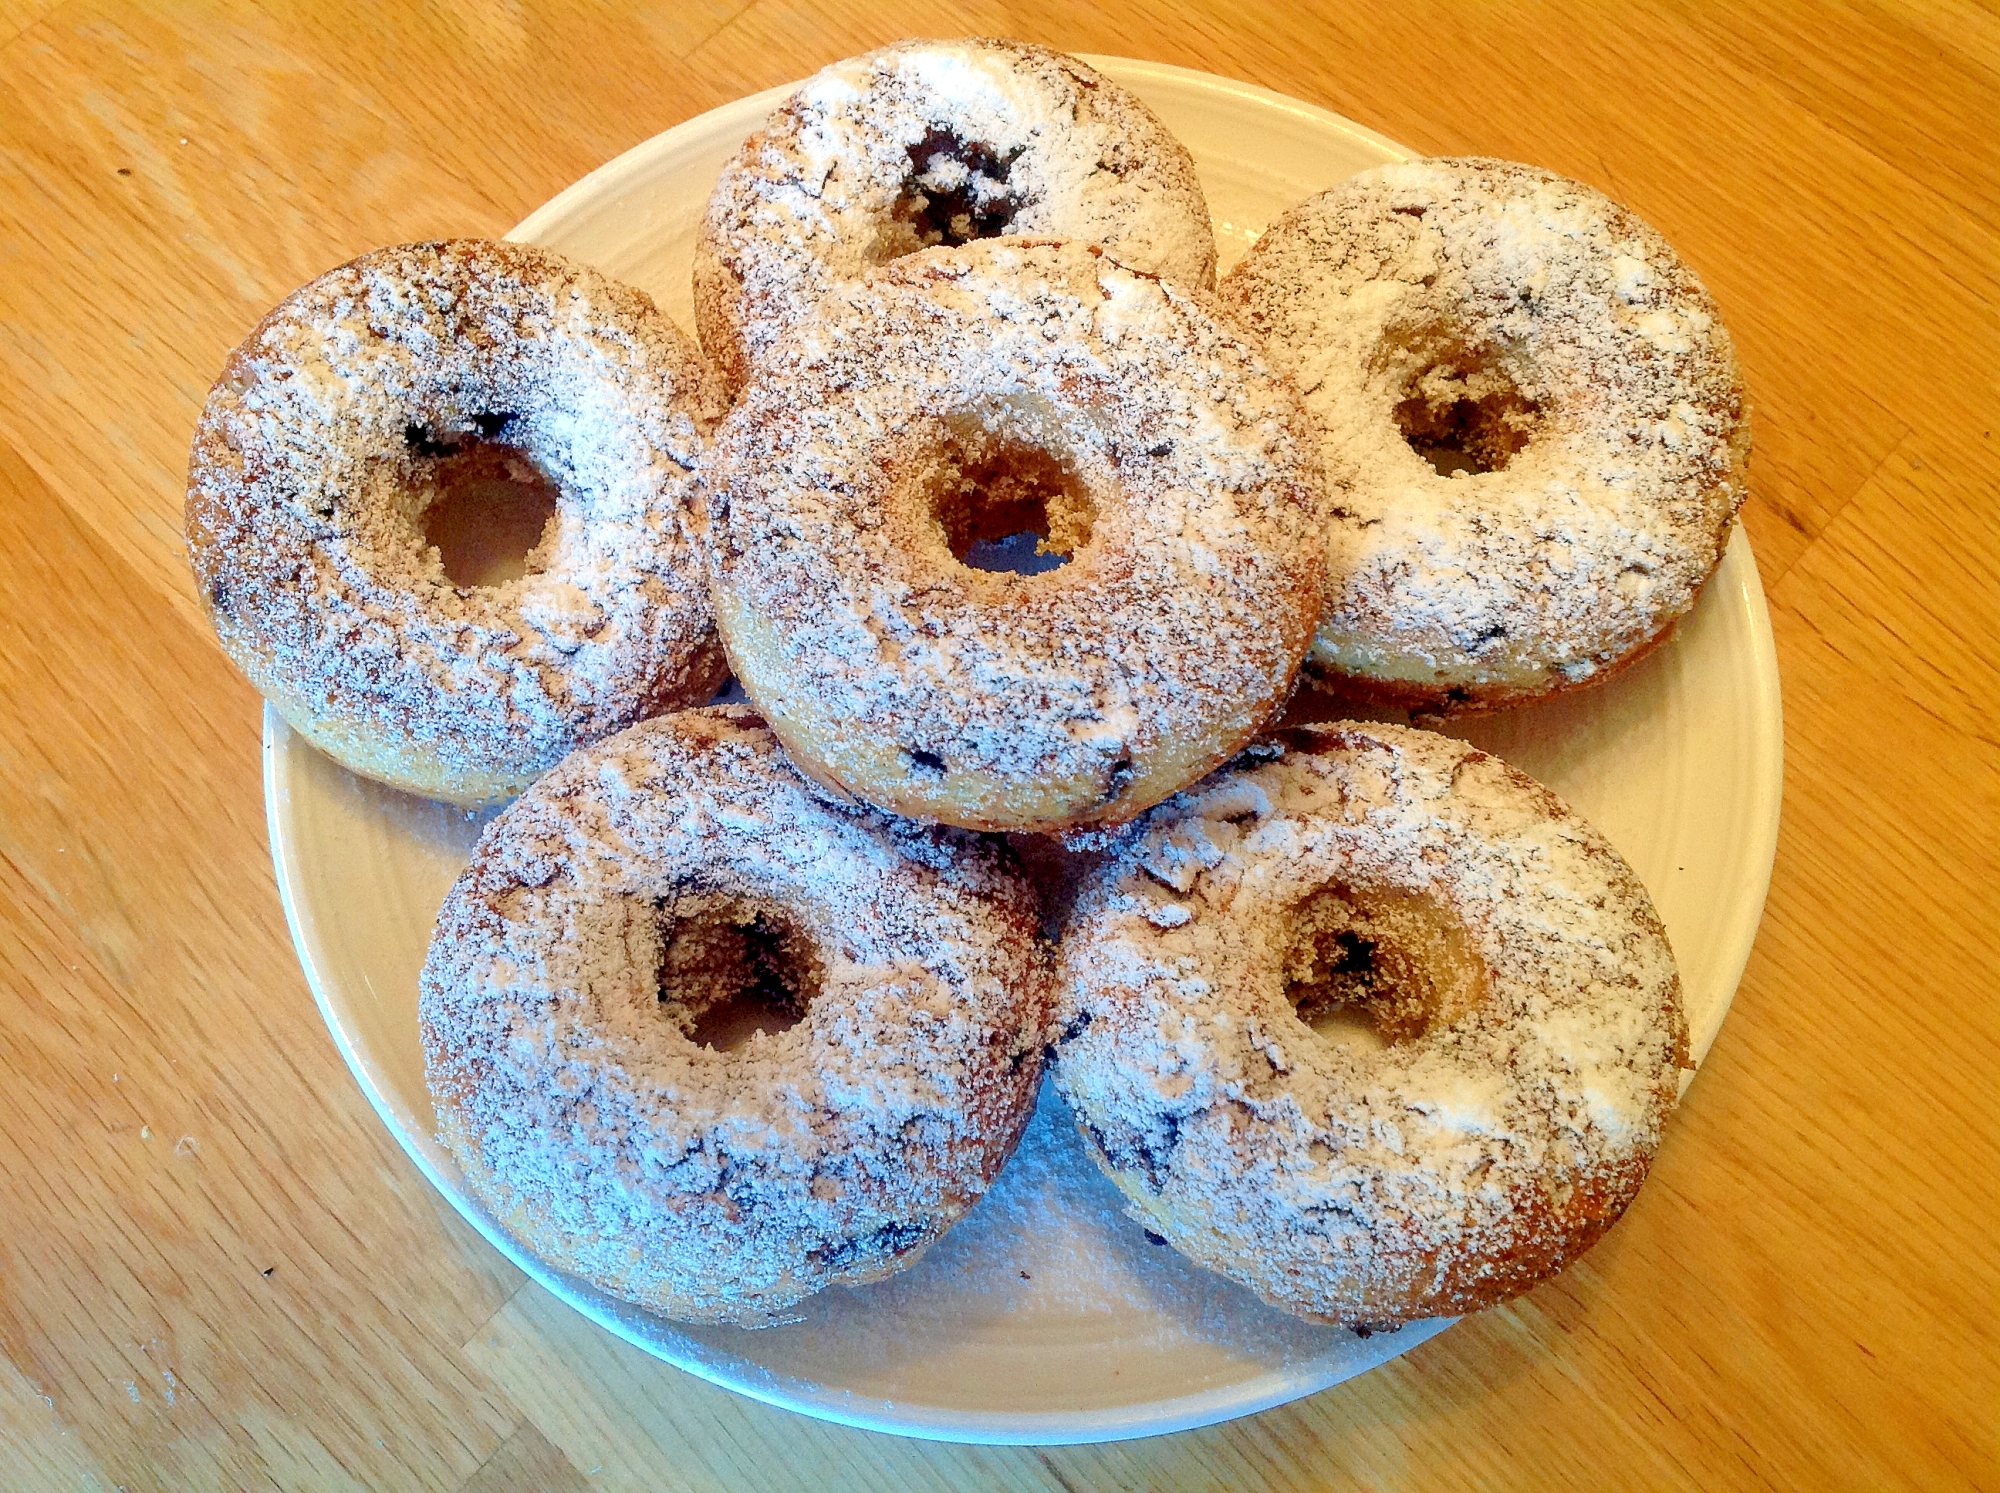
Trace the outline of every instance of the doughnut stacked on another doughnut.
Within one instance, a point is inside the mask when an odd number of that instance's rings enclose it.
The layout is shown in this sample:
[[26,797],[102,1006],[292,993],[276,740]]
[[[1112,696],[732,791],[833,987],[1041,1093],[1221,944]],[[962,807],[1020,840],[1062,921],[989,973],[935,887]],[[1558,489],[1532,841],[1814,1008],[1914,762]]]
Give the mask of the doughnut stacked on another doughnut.
[[[1662,926],[1637,878],[1607,842],[1540,785],[1462,742],[1406,728],[1352,724],[1289,730],[1141,818],[1083,888],[1061,941],[1054,1076],[1092,1149],[1144,1225],[1199,1262],[1305,1318],[1372,1328],[1492,1306],[1554,1274],[1598,1239],[1640,1188],[1686,1062],[1678,973]],[[1374,1028],[1337,1037],[1315,1030],[1306,1019],[1343,1007]]]
[[[462,240],[380,249],[326,274],[282,301],[232,354],[196,426],[184,518],[190,561],[223,649],[296,730],[348,768],[398,787],[467,805],[507,798],[580,744],[648,715],[709,699],[724,676],[700,564],[691,552],[682,510],[694,466],[721,411],[721,394],[690,342],[642,294],[543,250],[510,243]],[[555,510],[521,577],[490,585],[456,585],[423,530],[426,511],[457,485],[490,499],[495,488],[547,487]]]
[[[612,1293],[677,1319],[766,1325],[824,1286],[864,1283],[905,1267],[976,1201],[1014,1147],[1036,1095],[1049,975],[1032,892],[1001,848],[953,831],[920,829],[865,810],[836,808],[795,772],[752,711],[726,706],[652,720],[568,758],[491,823],[445,903],[423,972],[420,1011],[426,1067],[443,1137],[479,1198],[528,1249]],[[798,1024],[724,1052],[691,1039],[704,1015],[763,984],[765,999],[794,1006]]]
[[909,40],[831,65],[801,87],[723,169],[705,215],[694,266],[697,325],[704,347],[736,392],[774,343],[833,287],[915,250],[1002,235],[1058,236],[1098,244],[1122,263],[1197,290],[1215,286],[1215,248],[1207,207],[1189,154],[1139,99],[1071,56],[1021,42],[972,37],[955,41]]
[[1654,645],[1689,608],[1719,562],[1744,491],[1749,429],[1732,345],[1704,288],[1655,231],[1598,192],[1534,167],[1479,158],[1418,160],[1368,170],[1295,208],[1266,232],[1220,286],[1223,299],[1262,338],[1271,363],[1294,378],[1321,430],[1321,451],[1337,506],[1328,532],[1329,596],[1307,668],[1349,697],[1427,711],[1511,706],[1604,677]]
[[[702,475],[696,520],[707,542],[718,621],[737,678],[806,772],[891,811],[979,829],[1045,830],[1123,820],[1189,782],[1242,746],[1285,702],[1319,608],[1325,497],[1296,398],[1201,302],[1077,242],[1006,238],[908,256],[835,293],[782,343],[723,424]],[[1039,575],[980,569],[959,557],[1026,526],[1069,561]]]

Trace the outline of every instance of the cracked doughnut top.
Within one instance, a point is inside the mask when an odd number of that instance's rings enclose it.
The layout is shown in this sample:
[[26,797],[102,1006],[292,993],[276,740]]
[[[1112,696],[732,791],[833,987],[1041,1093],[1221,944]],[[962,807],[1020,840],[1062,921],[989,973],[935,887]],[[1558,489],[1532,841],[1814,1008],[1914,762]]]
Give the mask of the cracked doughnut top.
[[[715,707],[652,720],[568,758],[490,824],[444,904],[421,978],[419,1022],[440,1131],[478,1197],[514,1236],[547,1261],[616,1295],[678,1319],[767,1325],[828,1284],[857,1285],[903,1268],[973,1205],[1010,1153],[1034,1105],[1049,987],[1032,890],[997,843],[832,804],[790,767],[764,723],[744,707]],[[723,1051],[703,1039],[702,1022],[758,986],[778,987],[797,1024]]]
[[[573,748],[650,714],[709,698],[724,673],[700,566],[691,553],[682,511],[694,464],[721,410],[721,395],[691,343],[639,293],[539,248],[463,239],[378,250],[330,272],[282,301],[232,354],[195,428],[184,521],[191,565],[224,650],[296,730],[353,770],[409,790],[469,805],[510,796]],[[448,511],[476,526],[538,492],[545,511],[527,508],[525,573],[486,585],[453,578],[429,530]]]
[[1097,244],[1121,262],[1197,290],[1214,288],[1216,255],[1208,211],[1188,152],[1136,97],[1072,57],[1027,43],[978,38],[953,41],[909,40],[834,64],[804,84],[724,168],[708,205],[693,267],[697,323],[704,347],[736,391],[774,342],[833,286],[906,253],[1006,234],[1066,237]]
[[1573,1260],[1617,1218],[1642,1183],[1675,1097],[1686,1044],[1676,965],[1661,923],[1635,874],[1599,834],[1523,774],[1459,741],[1397,726],[1293,728],[1143,816],[1084,885],[1060,944],[1054,1076],[1091,1146],[1145,1228],[1284,1309],[1319,1320],[1373,1328],[1484,1307],[1518,1294]]
[[1354,698],[1433,711],[1512,705],[1601,678],[1663,637],[1719,563],[1744,488],[1749,429],[1732,345],[1703,286],[1655,231],[1598,192],[1536,168],[1495,160],[1435,158],[1370,169],[1295,208],[1265,233],[1220,289],[1226,304],[1263,339],[1270,362],[1294,378],[1321,431],[1321,451],[1337,504],[1328,532],[1329,593],[1307,668]]
[[[1010,238],[910,255],[829,296],[819,317],[796,328],[725,420],[703,473],[696,518],[707,538],[718,621],[736,676],[805,771],[894,812],[983,829],[1042,830],[1127,819],[1229,756],[1284,703],[1319,609],[1325,501],[1304,417],[1288,387],[1200,300],[1077,243]],[[979,568],[979,545],[1021,532],[1040,533],[1041,574]]]

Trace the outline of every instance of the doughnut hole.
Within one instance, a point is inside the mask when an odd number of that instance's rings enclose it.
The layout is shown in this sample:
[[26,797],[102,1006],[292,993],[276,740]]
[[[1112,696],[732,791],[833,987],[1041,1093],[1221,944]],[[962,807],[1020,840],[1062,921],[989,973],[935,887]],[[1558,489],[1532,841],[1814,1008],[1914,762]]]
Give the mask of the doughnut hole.
[[984,142],[966,140],[949,128],[932,126],[922,139],[907,148],[909,167],[886,219],[880,223],[866,256],[871,263],[880,264],[935,245],[955,246],[1012,232],[1015,217],[1026,204],[1010,185],[1012,167],[1026,146],[1003,150]]
[[824,985],[824,961],[810,932],[786,910],[769,900],[725,894],[690,893],[657,908],[658,945],[657,988],[660,1015],[697,1045],[724,1052],[745,1046],[757,1034],[773,1035],[795,1026]]
[[1036,575],[1062,567],[1090,540],[1097,507],[1067,450],[1032,418],[1022,418],[1003,406],[946,417],[941,445],[926,475],[929,505],[954,559],[971,570]]
[[[447,579],[462,591],[503,585],[544,569],[554,536],[559,489],[526,452],[515,447],[470,434],[437,436],[412,424],[404,435],[413,465],[412,484],[417,507],[416,525],[424,543],[437,550]],[[506,417],[481,417],[481,425],[504,425]]]
[[1301,1021],[1327,1040],[1364,1051],[1419,1038],[1435,1026],[1448,1026],[1476,1006],[1485,994],[1485,976],[1462,922],[1436,897],[1394,888],[1335,885],[1308,894],[1289,917],[1290,940],[1283,966],[1287,995]]
[[1446,340],[1414,348],[1413,371],[1405,379],[1392,416],[1406,443],[1440,475],[1450,477],[1503,470],[1534,437],[1541,424],[1541,407],[1523,392],[1504,358],[1494,351]]

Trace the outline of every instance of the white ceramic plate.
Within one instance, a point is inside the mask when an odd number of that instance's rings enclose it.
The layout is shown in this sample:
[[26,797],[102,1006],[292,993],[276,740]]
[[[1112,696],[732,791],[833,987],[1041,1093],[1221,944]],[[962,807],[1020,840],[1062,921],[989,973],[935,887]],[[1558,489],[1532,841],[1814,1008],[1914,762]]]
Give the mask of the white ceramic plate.
[[[434,1132],[416,1025],[416,982],[436,911],[485,819],[358,780],[308,747],[265,710],[266,803],[278,881],[305,973],[336,1043],[379,1115],[429,1179],[492,1243],[534,1279],[613,1332],[700,1377],[769,1402],[853,1425],[948,1440],[1044,1443],[1103,1440],[1166,1432],[1228,1419],[1311,1393],[1383,1362],[1450,1325],[1440,1320],[1369,1338],[1298,1322],[1145,1239],[1086,1156],[1050,1090],[1018,1153],[981,1205],[910,1270],[873,1288],[825,1292],[800,1323],[759,1332],[678,1326],[626,1305],[525,1255],[472,1200]],[[1598,824],[1636,867],[1661,911],[1681,963],[1696,1055],[1707,1052],[1739,978],[1760,916],[1775,843],[1781,772],[1779,697],[1771,635],[1755,564],[1739,531],[1714,582],[1672,640],[1616,682],[1558,703],[1481,722],[1468,734],[1548,784]],[[1225,269],[1289,205],[1359,170],[1409,153],[1340,117],[1262,89],[1162,65],[1096,57],[1091,61],[1144,98],[1193,151],[1214,215]],[[720,165],[788,90],[779,88],[698,117],[610,162],[532,215],[512,236],[553,247],[641,287],[688,326],[690,253],[699,213]]]

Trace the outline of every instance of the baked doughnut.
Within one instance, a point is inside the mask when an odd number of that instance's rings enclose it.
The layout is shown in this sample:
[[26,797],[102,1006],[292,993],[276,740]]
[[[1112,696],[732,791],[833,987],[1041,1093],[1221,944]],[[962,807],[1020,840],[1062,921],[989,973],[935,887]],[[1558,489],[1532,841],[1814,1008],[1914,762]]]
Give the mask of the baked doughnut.
[[1433,712],[1517,704],[1605,676],[1662,638],[1718,564],[1744,493],[1749,431],[1733,347],[1703,286],[1655,231],[1598,192],[1536,168],[1488,159],[1425,159],[1371,169],[1298,206],[1267,231],[1221,286],[1225,302],[1264,339],[1269,361],[1294,377],[1321,429],[1321,451],[1338,504],[1329,531],[1329,598],[1306,667],[1350,697]]
[[[1369,1329],[1494,1305],[1560,1270],[1608,1229],[1641,1186],[1686,1062],[1678,976],[1664,930],[1638,880],[1609,844],[1540,785],[1465,743],[1403,727],[1349,724],[1291,729],[1143,817],[1083,888],[1060,947],[1054,1078],[1092,1149],[1147,1229],[1289,1312]],[[1332,1034],[1306,1023],[1338,1014],[1364,1021]]]
[[[1325,503],[1306,422],[1290,392],[1201,302],[1076,242],[1009,238],[909,255],[834,295],[780,347],[719,430],[698,490],[719,625],[738,680],[807,773],[886,809],[972,828],[1034,830],[1126,819],[1231,755],[1285,702],[1318,611]],[[983,543],[1030,533],[1065,564],[1032,575],[984,568]]]
[[704,217],[693,269],[697,325],[704,346],[736,392],[767,349],[833,285],[914,250],[1007,234],[1057,236],[1097,243],[1122,262],[1199,290],[1214,288],[1215,249],[1210,219],[1190,156],[1146,106],[1130,93],[1072,57],[1027,43],[976,38],[951,41],[909,40],[832,65],[802,85],[722,171]]
[[[441,1135],[482,1203],[544,1261],[674,1319],[767,1325],[823,1286],[869,1282],[907,1266],[975,1202],[1012,1150],[1035,1099],[1049,976],[1030,889],[994,843],[832,806],[790,768],[764,724],[744,707],[719,707],[651,720],[568,758],[491,823],[443,906],[421,979],[421,1038]],[[798,1023],[726,1051],[703,1043],[701,1025],[734,1002],[789,1006]]]
[[[719,390],[689,341],[639,293],[540,249],[509,243],[464,240],[380,249],[328,273],[282,301],[231,355],[195,429],[185,513],[185,537],[200,592],[226,653],[298,732],[351,769],[401,788],[467,805],[509,797],[573,748],[650,714],[709,699],[724,674],[700,565],[691,555],[682,512],[692,467],[723,407]],[[495,525],[517,529],[514,573],[477,568]],[[440,553],[447,525],[473,531],[462,556]]]

